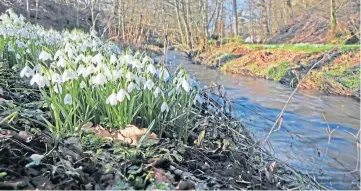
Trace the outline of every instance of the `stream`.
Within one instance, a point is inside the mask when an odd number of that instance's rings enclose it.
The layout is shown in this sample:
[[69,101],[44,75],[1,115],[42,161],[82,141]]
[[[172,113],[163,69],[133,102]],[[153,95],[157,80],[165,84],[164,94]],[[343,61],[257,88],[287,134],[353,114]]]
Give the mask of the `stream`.
[[[281,128],[270,135],[269,140],[271,147],[265,143],[265,146],[275,157],[302,172],[307,173],[315,177],[318,182],[331,189],[351,189],[350,185],[359,183],[360,179],[360,165],[359,163],[360,151],[357,146],[355,136],[358,132],[360,128],[360,102],[353,98],[331,95],[326,95],[317,91],[299,90],[294,96],[290,102],[284,115]],[[201,65],[195,65],[186,57],[181,52],[171,51],[168,54],[169,67],[176,67],[181,64],[193,75],[199,80],[202,86],[208,85],[212,82],[218,85],[223,85],[227,93],[227,97],[235,103],[232,107],[233,116],[237,118],[253,133],[255,138],[259,140],[264,140],[274,124],[271,120],[275,120],[288,99],[293,90],[277,82],[251,77],[222,74],[217,70],[207,68]]]

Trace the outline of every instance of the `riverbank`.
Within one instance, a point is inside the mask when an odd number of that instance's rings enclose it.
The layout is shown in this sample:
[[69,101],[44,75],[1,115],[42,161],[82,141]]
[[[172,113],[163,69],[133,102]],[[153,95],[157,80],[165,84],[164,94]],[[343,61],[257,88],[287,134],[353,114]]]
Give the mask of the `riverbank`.
[[317,90],[332,94],[350,96],[360,99],[360,70],[359,66],[360,60],[360,50],[358,45],[344,45],[337,47],[333,45],[318,45],[306,44],[284,45],[265,45],[247,44],[243,45],[231,43],[218,47],[211,46],[207,51],[191,56],[195,64],[203,64],[213,68],[219,69],[225,73],[258,77],[277,81],[287,86],[295,87],[313,65],[318,62],[317,66],[313,68],[309,75],[301,85],[301,88],[306,89]]

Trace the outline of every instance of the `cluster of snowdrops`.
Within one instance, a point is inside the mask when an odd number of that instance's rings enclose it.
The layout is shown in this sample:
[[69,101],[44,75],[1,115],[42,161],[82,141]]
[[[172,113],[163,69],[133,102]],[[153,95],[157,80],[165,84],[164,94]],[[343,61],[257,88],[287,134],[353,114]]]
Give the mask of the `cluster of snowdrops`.
[[[198,93],[197,83],[182,69],[178,68],[174,74],[170,74],[164,64],[155,65],[151,58],[138,52],[122,51],[111,42],[105,42],[98,38],[94,32],[89,34],[76,30],[70,32],[66,30],[60,32],[52,30],[47,30],[42,27],[25,22],[25,17],[16,15],[13,11],[9,10],[0,16],[0,47],[1,59],[7,61],[10,65],[17,66],[21,65],[20,77],[30,79],[30,84],[39,88],[50,109],[52,120],[43,119],[55,135],[64,135],[77,132],[85,123],[90,122],[103,125],[109,128],[121,128],[128,124],[139,123],[146,127],[152,125],[162,131],[167,122],[177,120],[183,122],[187,121],[192,105],[203,102]],[[185,123],[183,127],[174,131],[178,134],[188,130]]]

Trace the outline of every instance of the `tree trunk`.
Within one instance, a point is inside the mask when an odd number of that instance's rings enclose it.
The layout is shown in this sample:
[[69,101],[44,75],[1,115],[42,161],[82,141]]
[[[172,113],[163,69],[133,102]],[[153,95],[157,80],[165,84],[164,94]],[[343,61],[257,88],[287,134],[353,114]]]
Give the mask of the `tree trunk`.
[[38,5],[38,0],[36,0],[36,11],[35,18],[35,22],[37,22],[38,14],[38,9],[39,3]]
[[192,39],[189,23],[189,16],[190,12],[189,7],[189,2],[190,4],[189,0],[185,0],[187,1],[185,3],[184,0],[182,0],[183,16],[183,21],[185,26],[185,30],[187,43],[187,47],[190,49],[192,49]]
[[27,19],[29,20],[30,19],[30,15],[29,4],[29,0],[26,0],[26,7],[27,11],[26,9],[27,13]]
[[180,7],[179,2],[178,0],[174,0],[175,4],[175,10],[177,18],[179,30],[181,37],[181,41],[183,45],[185,42],[185,37],[183,36],[185,36],[183,31],[182,20],[180,14]]
[[233,6],[234,22],[234,36],[238,36],[238,16],[237,12],[238,14],[237,7],[237,0],[233,0]]
[[331,6],[331,10],[330,15],[331,13],[330,21],[331,33],[334,35],[336,31],[337,22],[336,9],[335,0],[330,0]]
[[269,20],[268,17],[269,17],[268,14],[266,0],[260,0],[261,19],[262,24],[263,28],[263,32],[264,38],[267,38],[268,37],[270,32],[268,20]]
[[252,0],[248,0],[249,12],[250,16],[249,14],[249,27],[248,25],[249,29],[250,39],[253,44],[254,38],[253,23],[253,2]]
[[217,8],[216,17],[214,21],[212,32],[211,36],[216,35],[218,36],[219,35],[218,30],[219,27],[218,26],[220,22],[219,21],[222,7],[221,9],[222,5],[223,7],[223,2],[219,2]]

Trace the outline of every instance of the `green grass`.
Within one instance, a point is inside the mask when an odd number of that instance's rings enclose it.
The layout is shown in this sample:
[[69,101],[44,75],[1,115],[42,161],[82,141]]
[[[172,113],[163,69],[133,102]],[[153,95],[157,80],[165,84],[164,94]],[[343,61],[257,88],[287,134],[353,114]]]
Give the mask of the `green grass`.
[[264,73],[259,67],[257,64],[258,63],[251,63],[253,64],[246,65],[245,68],[249,70],[255,74],[262,75]]
[[287,74],[288,68],[288,63],[286,62],[282,62],[277,66],[269,66],[266,72],[267,76],[275,80],[275,81],[279,81]]
[[310,52],[308,53],[317,52],[322,52],[331,50],[334,48],[338,46],[342,51],[356,50],[360,49],[360,45],[357,44],[353,45],[333,45],[329,44],[325,45],[321,44],[244,44],[245,47],[252,50],[257,49],[277,50],[299,51]]
[[335,80],[342,84],[344,87],[349,88],[358,88],[360,85],[360,68],[356,68],[356,70],[352,71],[350,70],[353,70],[346,65],[338,65],[337,67],[330,70],[324,72],[324,76],[327,78],[330,78]]

